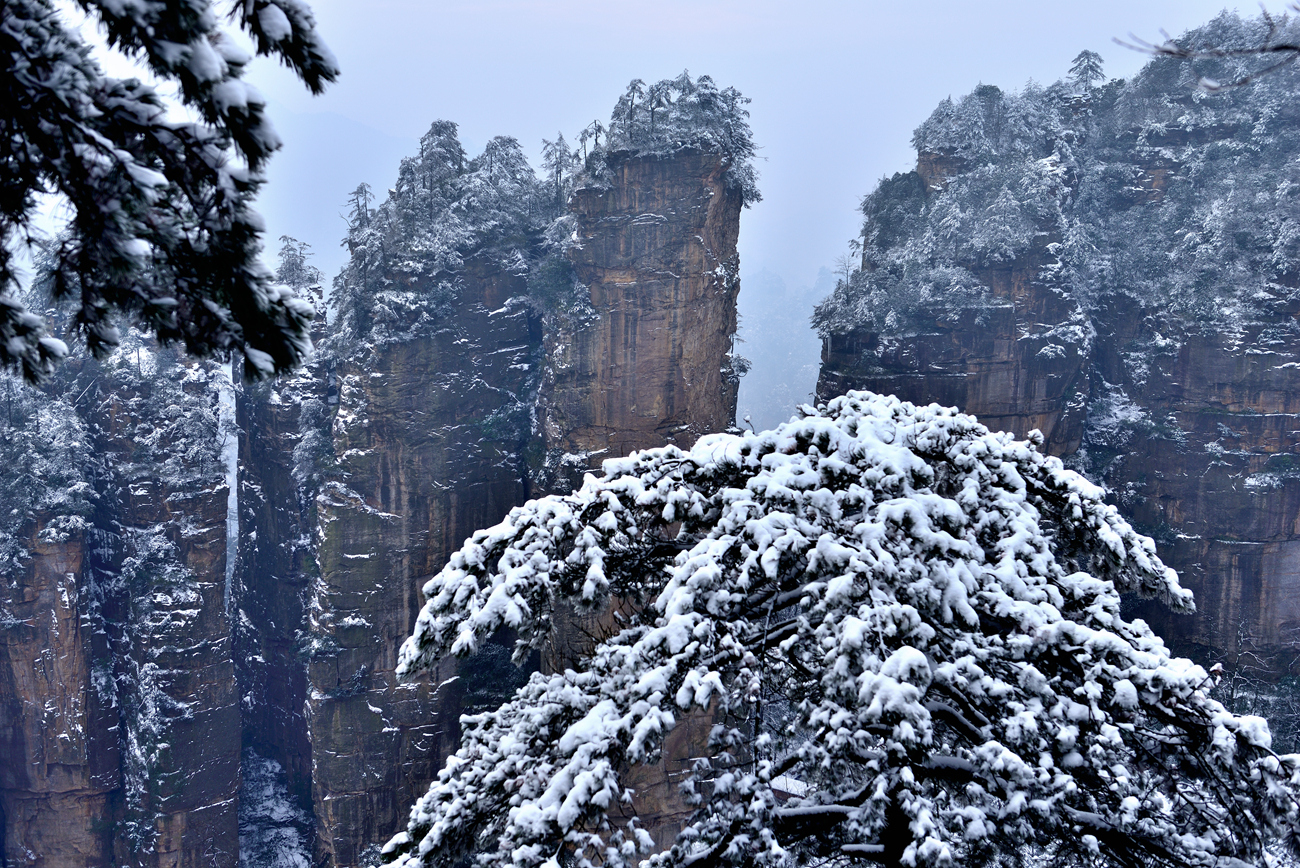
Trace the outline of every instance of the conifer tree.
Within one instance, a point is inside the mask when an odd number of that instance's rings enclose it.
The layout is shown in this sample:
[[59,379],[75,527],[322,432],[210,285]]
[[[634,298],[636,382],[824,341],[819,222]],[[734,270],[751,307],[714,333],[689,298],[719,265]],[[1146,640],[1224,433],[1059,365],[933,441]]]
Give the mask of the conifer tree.
[[[104,355],[118,342],[120,318],[153,332],[162,343],[178,343],[197,356],[244,354],[248,376],[264,376],[296,366],[311,348],[307,333],[312,307],[272,285],[271,272],[260,262],[262,222],[251,206],[268,158],[282,145],[266,117],[264,100],[240,79],[250,58],[221,27],[222,15],[209,0],[132,3],[84,0],[80,5],[107,34],[111,48],[144,63],[162,84],[176,84],[181,102],[200,117],[196,122],[168,121],[164,102],[155,89],[135,79],[121,80],[105,75],[88,47],[50,0],[7,0],[0,9],[0,50],[5,68],[0,113],[0,175],[5,193],[0,203],[0,366],[18,367],[29,380],[40,380],[67,351],[16,298],[19,277],[15,249],[34,241],[39,192],[55,192],[65,200],[71,214],[67,229],[51,250],[55,263],[51,284],[55,301],[73,306],[75,328],[93,355]],[[338,75],[337,63],[317,34],[310,8],[300,0],[250,0],[236,4],[231,14],[238,27],[253,39],[256,54],[279,57],[316,94]]]
[[1075,57],[1070,68],[1070,76],[1073,82],[1085,93],[1090,92],[1096,83],[1105,80],[1102,57],[1095,52],[1088,50],[1083,50]]
[[[1208,694],[1214,679],[1191,661],[1172,657],[1146,624],[1123,617],[1119,594],[1132,592],[1189,612],[1192,596],[1095,486],[1037,449],[952,410],[854,391],[770,432],[703,437],[689,452],[670,446],[610,461],[576,493],[533,500],[469,541],[424,588],[426,605],[400,655],[399,676],[414,676],[448,654],[472,655],[501,629],[516,637],[516,661],[547,642],[561,606],[596,614],[618,600],[620,616],[561,672],[537,673],[500,708],[462,717],[463,742],[385,853],[400,868],[451,868],[470,855],[481,868],[793,866],[872,862],[895,868],[1040,864],[1233,868],[1260,863],[1272,837],[1300,832],[1300,756],[1275,754],[1263,719],[1231,714]],[[708,744],[694,745],[681,790],[693,810],[671,848],[657,853],[634,798],[639,765],[659,763],[668,734],[688,715],[708,715],[715,723]]]

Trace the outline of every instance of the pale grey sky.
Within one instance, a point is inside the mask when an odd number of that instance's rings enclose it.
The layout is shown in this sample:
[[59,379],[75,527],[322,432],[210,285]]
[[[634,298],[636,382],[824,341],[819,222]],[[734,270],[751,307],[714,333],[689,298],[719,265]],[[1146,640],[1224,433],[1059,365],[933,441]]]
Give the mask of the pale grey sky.
[[1156,40],[1162,28],[1176,34],[1205,22],[1224,8],[1223,0],[1093,0],[1065,3],[1041,0],[872,2],[744,0],[440,0],[313,0],[321,31],[339,58],[344,75],[323,97],[312,98],[288,73],[260,59],[250,76],[270,100],[287,147],[273,162],[261,205],[270,233],[268,252],[273,257],[281,233],[312,243],[320,266],[331,278],[343,260],[341,214],[346,193],[363,179],[382,191],[395,180],[397,165],[435,118],[456,121],[467,149],[475,153],[494,135],[513,135],[533,154],[559,130],[570,137],[594,118],[605,120],[628,80],[670,78],[686,68],[749,96],[764,199],[741,219],[742,273],[769,267],[794,285],[811,284],[819,266],[831,265],[858,231],[857,203],[881,176],[912,167],[911,132],[944,96],[964,94],[981,82],[1016,90],[1031,78],[1045,84],[1063,76],[1079,50],[1100,51],[1111,76],[1130,76],[1147,58],[1111,42],[1130,33]]

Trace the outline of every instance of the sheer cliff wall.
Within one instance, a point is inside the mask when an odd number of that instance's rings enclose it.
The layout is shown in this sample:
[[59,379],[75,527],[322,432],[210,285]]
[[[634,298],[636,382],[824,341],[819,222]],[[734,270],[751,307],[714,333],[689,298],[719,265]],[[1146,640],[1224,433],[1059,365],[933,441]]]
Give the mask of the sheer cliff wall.
[[9,868],[119,865],[168,866],[234,865],[239,855],[240,707],[234,672],[227,563],[228,487],[218,459],[219,395],[229,395],[229,381],[215,365],[180,366],[143,349],[127,363],[123,355],[66,372],[63,398],[50,399],[33,418],[43,427],[36,436],[84,464],[58,468],[60,484],[81,492],[86,509],[46,507],[27,527],[25,566],[5,574],[0,599],[0,861]]
[[725,181],[726,164],[715,155],[688,151],[672,159],[633,157],[612,161],[614,177],[608,186],[580,188],[569,203],[576,220],[576,243],[568,253],[579,282],[590,289],[591,319],[558,321],[546,336],[547,363],[539,416],[548,457],[555,469],[598,467],[602,459],[672,442],[687,446],[702,434],[722,430],[734,422],[738,379],[728,376],[728,361],[737,326],[736,301],[739,289],[737,246],[742,199]]
[[[44,393],[24,393],[27,409],[0,419],[9,440],[36,443],[16,460],[59,470],[43,505],[14,534],[2,527],[0,603],[0,863],[10,868],[76,868],[116,864],[178,868],[238,865],[242,844],[250,862],[309,857],[318,868],[369,865],[459,742],[459,714],[503,701],[521,677],[497,652],[444,663],[428,679],[397,683],[397,654],[422,605],[421,587],[474,530],[492,525],[525,499],[565,488],[604,458],[725,428],[734,418],[736,388],[728,360],[736,324],[736,248],[742,195],[727,185],[722,158],[687,150],[672,157],[611,156],[608,183],[577,191],[569,203],[577,242],[568,252],[579,311],[558,312],[535,299],[517,260],[474,254],[456,268],[454,297],[407,335],[323,355],[296,376],[239,387],[219,365],[183,363],[133,334],[110,360],[73,369]],[[686,743],[644,782],[643,809],[669,817],[677,809],[672,771],[690,752]],[[249,837],[249,828],[277,824],[271,853]],[[248,788],[276,768],[285,796]],[[439,285],[405,287],[442,298],[446,275]]]
[[306,662],[306,711],[299,754],[309,753],[316,865],[359,866],[397,829],[459,740],[458,718],[463,709],[507,686],[514,670],[482,672],[486,657],[445,661],[430,678],[399,684],[394,675],[398,651],[423,603],[419,590],[473,531],[496,523],[514,506],[554,488],[564,489],[606,457],[674,441],[688,446],[701,433],[725,428],[734,418],[736,387],[724,374],[736,324],[736,249],[741,199],[724,181],[725,164],[718,156],[689,152],[673,158],[631,157],[610,160],[613,177],[606,186],[579,190],[570,200],[578,241],[568,254],[588,306],[579,317],[547,312],[530,299],[524,276],[485,257],[469,259],[462,271],[456,299],[429,335],[383,344],[370,357],[336,365],[337,400],[330,430],[332,461],[315,502],[315,576],[303,585],[302,657]]
[[[1181,652],[1295,674],[1300,659],[1300,474],[1300,371],[1294,363],[1300,348],[1291,280],[1248,285],[1254,311],[1242,318],[1227,299],[1207,318],[1192,317],[1168,300],[1106,290],[1086,302],[1064,281],[1060,252],[1064,226],[1050,220],[1040,225],[1035,240],[1012,261],[997,267],[970,267],[988,292],[976,302],[952,297],[931,302],[917,315],[919,324],[902,335],[866,328],[832,331],[824,337],[818,401],[857,387],[895,394],[911,402],[955,405],[992,427],[1022,436],[1041,430],[1048,450],[1107,486],[1124,514],[1157,542],[1161,555],[1196,595],[1196,615],[1175,617],[1159,606],[1140,605],[1140,613]],[[1233,147],[1231,127],[1181,131],[1170,126],[1151,139],[1129,135],[1115,183],[1106,207],[1140,224],[1148,213],[1154,226],[1170,183],[1192,184],[1194,148]],[[931,203],[968,167],[948,154],[920,153],[917,175]],[[1136,275],[1118,274],[1120,286]],[[1082,195],[1071,185],[1063,197]]]
[[459,691],[438,692],[441,681],[457,673],[453,662],[436,679],[399,684],[394,675],[398,652],[422,604],[419,587],[475,529],[493,524],[526,496],[522,456],[529,433],[528,399],[538,372],[541,324],[526,305],[509,302],[524,293],[519,277],[470,264],[453,309],[434,335],[383,347],[373,360],[338,367],[339,401],[332,432],[337,464],[317,501],[317,578],[308,593],[307,629],[314,643],[307,666],[307,734],[312,750],[312,803],[316,818],[317,864],[361,865],[366,848],[383,842],[396,828],[458,740]]
[[82,628],[80,596],[87,582],[84,534],[56,544],[43,544],[35,532],[28,538],[33,557],[24,575],[13,577],[5,590],[11,621],[0,635],[0,752],[8,760],[0,765],[0,816],[5,864],[91,866],[111,863],[113,842],[94,828],[113,815],[111,799],[118,786],[118,745],[111,731],[115,723],[91,686],[91,667],[95,655],[89,630]]

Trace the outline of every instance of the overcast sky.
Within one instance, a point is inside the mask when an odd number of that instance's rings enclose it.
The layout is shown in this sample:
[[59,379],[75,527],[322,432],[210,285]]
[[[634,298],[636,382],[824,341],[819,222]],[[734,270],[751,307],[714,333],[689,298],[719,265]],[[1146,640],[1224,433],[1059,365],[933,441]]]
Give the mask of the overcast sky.
[[619,94],[633,77],[653,81],[689,70],[750,96],[751,123],[759,146],[763,201],[744,214],[741,233],[742,274],[771,268],[793,285],[811,284],[819,267],[832,265],[858,231],[857,203],[881,176],[913,167],[910,134],[944,96],[960,96],[981,82],[1015,90],[1031,79],[1046,84],[1064,76],[1080,49],[1099,51],[1111,76],[1130,76],[1146,58],[1111,41],[1132,34],[1154,41],[1164,29],[1176,34],[1205,22],[1224,8],[1221,0],[1031,0],[923,0],[880,2],[737,0],[436,0],[313,0],[320,30],[341,61],[343,76],[321,97],[313,98],[286,72],[261,59],[249,74],[273,104],[272,116],[287,145],[273,162],[261,205],[272,240],[288,233],[314,245],[317,263],[331,278],[341,264],[345,194],[363,180],[382,191],[395,182],[397,162],[436,118],[456,121],[467,150],[476,154],[493,135],[512,135],[536,156],[542,139],[562,130],[569,139],[594,118],[606,121]]

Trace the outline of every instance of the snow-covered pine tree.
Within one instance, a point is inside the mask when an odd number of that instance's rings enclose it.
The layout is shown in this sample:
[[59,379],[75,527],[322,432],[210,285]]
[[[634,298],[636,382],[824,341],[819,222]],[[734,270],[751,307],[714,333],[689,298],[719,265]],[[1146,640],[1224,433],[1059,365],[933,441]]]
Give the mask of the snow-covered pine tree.
[[[505,627],[517,635],[516,660],[547,641],[558,606],[596,613],[618,599],[626,619],[564,672],[537,674],[498,710],[464,717],[462,744],[384,853],[397,866],[452,866],[471,853],[482,867],[666,866],[843,864],[861,860],[893,866],[1008,865],[1048,855],[1058,865],[1240,866],[1258,864],[1270,836],[1297,828],[1300,756],[1275,756],[1264,720],[1232,715],[1207,695],[1213,679],[1191,661],[1173,658],[1145,624],[1122,617],[1119,594],[1133,591],[1187,611],[1193,601],[1143,538],[1104,502],[1102,491],[1035,448],[951,410],[856,391],[769,432],[705,437],[688,452],[669,445],[609,462],[574,494],[536,499],[474,536],[424,588],[427,603],[402,651],[399,672],[412,676],[447,654],[470,655]],[[697,809],[672,848],[656,854],[630,799],[628,769],[655,760],[675,721],[699,712],[719,721],[683,786]]]
[[543,168],[546,173],[546,186],[552,193],[552,206],[556,211],[563,207],[571,190],[572,175],[579,162],[577,154],[571,149],[562,133],[558,133],[555,141],[543,139]]
[[309,264],[308,261],[312,255],[311,245],[287,235],[282,235],[280,239],[281,247],[279,254],[279,264],[276,271],[276,279],[296,290],[304,290],[320,284],[323,275],[319,269]]
[[1084,93],[1090,92],[1096,83],[1105,81],[1102,57],[1097,53],[1090,50],[1083,50],[1075,57],[1070,68],[1070,77],[1074,84]]
[[[111,47],[145,63],[159,82],[177,85],[180,100],[202,119],[196,122],[168,121],[163,100],[150,85],[106,76],[75,29],[67,27],[52,0],[8,0],[0,8],[0,53],[5,60],[4,97],[0,104],[0,171],[5,189],[0,212],[0,366],[19,368],[28,380],[41,380],[67,352],[66,344],[47,335],[43,321],[16,301],[18,278],[15,250],[33,239],[39,192],[56,192],[66,200],[72,218],[54,250],[53,296],[75,307],[75,323],[92,355],[105,356],[118,341],[117,315],[200,357],[243,352],[248,376],[264,376],[296,366],[309,351],[310,306],[273,285],[270,272],[260,261],[262,222],[251,206],[268,158],[281,144],[266,116],[264,100],[240,79],[251,57],[223,31],[220,12],[208,0],[131,3],[84,0],[79,4],[105,30]],[[250,0],[236,4],[231,14],[262,56],[277,56],[316,94],[338,75],[337,62],[317,34],[310,8],[301,0]]]
[[284,234],[280,239],[279,264],[275,273],[276,280],[293,290],[296,295],[312,304],[316,319],[323,319],[325,312],[323,292],[323,273],[307,261],[312,257],[311,245]]

